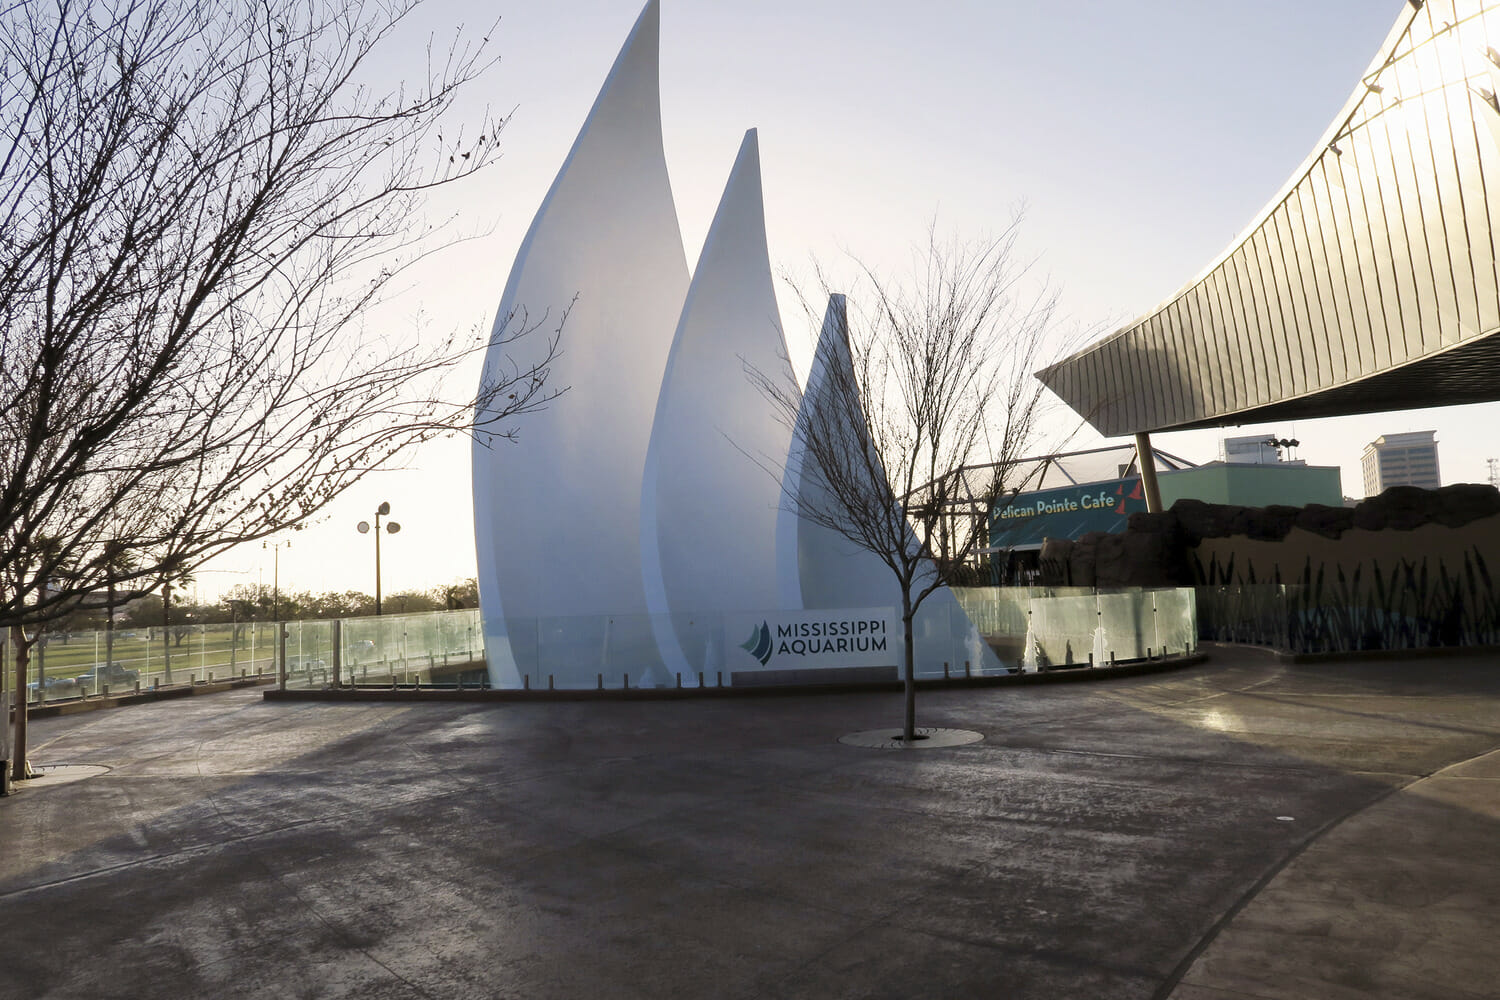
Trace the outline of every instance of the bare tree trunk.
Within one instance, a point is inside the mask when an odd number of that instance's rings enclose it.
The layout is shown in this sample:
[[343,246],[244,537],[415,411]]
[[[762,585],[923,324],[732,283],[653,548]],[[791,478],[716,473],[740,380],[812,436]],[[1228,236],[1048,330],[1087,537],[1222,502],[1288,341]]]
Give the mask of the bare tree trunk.
[[113,615],[117,598],[114,581],[111,575],[107,585],[107,595],[105,629],[105,640],[106,652],[105,661],[108,669],[108,664],[114,663],[114,622]]
[[29,643],[21,626],[11,626],[11,641],[14,649],[15,665],[15,717],[11,764],[11,780],[17,781],[27,779],[26,753],[28,700],[27,695],[27,677],[29,662]]
[[909,744],[915,741],[915,716],[916,694],[914,674],[914,646],[913,623],[914,614],[909,589],[903,588],[903,602],[902,606],[904,642],[904,723],[903,740]]
[[10,764],[11,756],[10,739],[11,738],[9,676],[4,668],[5,631],[0,629],[0,714],[0,743],[0,795],[10,794]]
[[[879,558],[900,586],[905,647],[905,741],[916,739],[914,613],[930,595],[973,574],[969,560],[985,545],[984,520],[995,498],[1013,496],[1042,465],[1024,457],[1035,436],[1044,389],[1035,377],[1058,297],[1043,284],[1033,296],[1024,279],[1030,265],[1015,254],[1017,222],[997,237],[977,244],[941,243],[931,231],[926,252],[918,252],[918,285],[911,293],[884,281],[855,258],[873,302],[852,333],[845,296],[824,284],[828,304],[807,386],[760,371],[752,375],[792,429],[796,477],[787,476],[792,464],[769,470],[782,477],[784,509]],[[972,479],[964,469],[988,470]],[[965,531],[970,511],[976,526]]]
[[163,619],[162,642],[164,673],[164,682],[167,686],[172,684],[171,658],[171,641],[170,622],[171,584],[163,584]]

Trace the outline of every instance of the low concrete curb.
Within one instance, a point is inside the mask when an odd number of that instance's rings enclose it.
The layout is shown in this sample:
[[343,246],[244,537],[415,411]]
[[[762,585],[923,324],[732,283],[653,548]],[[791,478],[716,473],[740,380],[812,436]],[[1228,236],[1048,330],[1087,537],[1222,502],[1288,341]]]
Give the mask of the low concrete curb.
[[[665,700],[699,698],[743,698],[772,696],[874,692],[898,692],[904,689],[901,681],[851,683],[699,687],[695,685],[667,688],[549,689],[498,690],[492,689],[425,688],[413,685],[386,687],[349,687],[334,689],[267,689],[263,696],[266,701],[359,703],[372,702],[524,702],[620,700]],[[1085,665],[1028,674],[917,679],[917,688],[925,690],[980,688],[1095,681],[1171,671],[1207,661],[1207,653],[1202,653],[1158,659],[1121,662],[1111,667],[1092,668]]]
[[144,689],[116,695],[93,696],[28,706],[28,719],[51,718],[124,706],[210,694],[250,687],[275,684],[275,678],[268,675],[248,677]]

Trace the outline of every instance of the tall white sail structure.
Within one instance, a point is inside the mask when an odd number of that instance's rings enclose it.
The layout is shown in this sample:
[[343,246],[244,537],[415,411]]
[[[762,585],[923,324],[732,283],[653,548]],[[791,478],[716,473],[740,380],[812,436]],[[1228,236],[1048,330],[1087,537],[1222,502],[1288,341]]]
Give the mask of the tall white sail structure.
[[791,432],[753,378],[791,379],[767,249],[757,132],[747,131],[707,236],[685,300],[663,376],[642,482],[640,539],[646,598],[663,660],[669,672],[711,670],[713,634],[702,622],[705,613],[777,608],[775,533],[781,486],[768,470],[779,467],[788,447]]
[[[484,402],[477,408],[473,460],[476,547],[487,660],[492,686],[515,689],[531,681],[570,687],[638,683],[669,683],[672,672],[711,671],[724,655],[724,615],[896,605],[900,594],[880,561],[828,530],[784,520],[784,490],[819,488],[801,469],[789,429],[755,378],[794,381],[788,365],[767,248],[757,134],[747,131],[690,283],[664,158],[659,97],[659,8],[652,0],[639,16],[517,254],[498,310],[482,386],[520,366],[567,314],[548,385],[567,392],[521,425],[519,441],[488,440]],[[924,660],[959,659],[956,644],[974,632],[947,591],[931,597],[919,623]],[[816,370],[851,372],[839,297],[820,346]],[[799,478],[792,487],[768,473],[789,458]],[[534,325],[540,335],[515,342],[506,335]]]
[[829,510],[834,500],[815,460],[804,456],[809,433],[845,438],[850,459],[856,454],[857,442],[866,437],[860,416],[844,412],[851,397],[846,388],[853,385],[854,373],[847,337],[846,299],[841,293],[830,297],[788,451],[776,527],[779,599],[784,607],[809,608],[865,607],[900,603],[890,570],[878,557],[832,529],[798,515],[797,509]]
[[[852,479],[862,463],[871,476],[884,476],[878,456],[871,450],[863,413],[858,409],[853,362],[847,338],[846,300],[842,294],[831,295],[785,462],[782,499],[776,525],[779,598],[783,607],[814,609],[901,605],[900,589],[890,568],[877,556],[831,528],[799,515],[798,510],[837,510],[835,499],[817,461],[805,453],[809,437],[838,442]],[[957,670],[967,660],[974,669],[993,672],[1002,666],[946,586],[926,598],[914,622],[917,664],[948,662]]]
[[[516,256],[498,311],[495,335],[521,322],[554,324],[572,302],[562,337],[562,355],[552,367],[548,385],[568,390],[546,410],[527,419],[516,442],[477,440],[472,457],[479,584],[491,683],[498,687],[520,687],[522,673],[538,676],[540,619],[563,617],[644,614],[639,541],[641,475],[664,366],[688,283],[688,271],[663,152],[658,74],[659,8],[653,0],[642,11]],[[494,341],[485,364],[485,384],[509,361]]]

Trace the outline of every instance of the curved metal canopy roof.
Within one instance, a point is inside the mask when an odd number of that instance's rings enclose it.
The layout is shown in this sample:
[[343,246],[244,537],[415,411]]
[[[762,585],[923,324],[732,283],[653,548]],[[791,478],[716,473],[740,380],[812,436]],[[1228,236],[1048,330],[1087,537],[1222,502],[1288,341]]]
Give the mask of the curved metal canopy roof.
[[1160,307],[1094,345],[1038,373],[1043,382],[1106,436],[1293,418],[1307,418],[1500,399],[1500,79],[1500,0],[1410,0],[1365,75],[1317,147],[1236,244]]

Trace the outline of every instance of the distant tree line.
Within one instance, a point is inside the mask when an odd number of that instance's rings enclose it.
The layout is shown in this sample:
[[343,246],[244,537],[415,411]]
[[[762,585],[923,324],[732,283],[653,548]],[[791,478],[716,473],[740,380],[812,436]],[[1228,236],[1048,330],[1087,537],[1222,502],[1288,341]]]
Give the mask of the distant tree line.
[[[269,585],[242,585],[230,589],[216,604],[174,600],[170,610],[170,627],[177,645],[199,625],[300,620],[320,620],[374,616],[374,596],[360,591],[326,592],[282,591],[277,595]],[[477,582],[474,577],[422,590],[406,590],[382,596],[384,614],[404,614],[478,608]],[[159,629],[164,625],[162,598],[155,593],[136,598],[117,610],[116,630]],[[48,632],[54,634],[104,629],[103,612],[76,612],[48,626]]]

